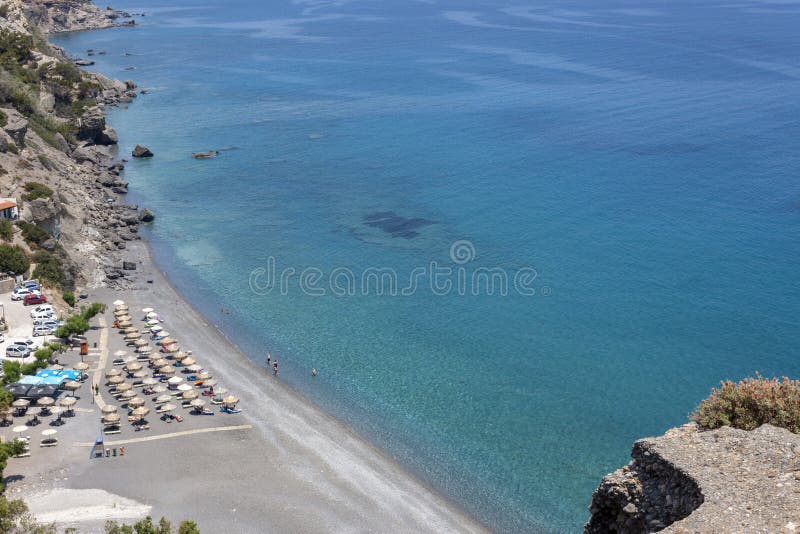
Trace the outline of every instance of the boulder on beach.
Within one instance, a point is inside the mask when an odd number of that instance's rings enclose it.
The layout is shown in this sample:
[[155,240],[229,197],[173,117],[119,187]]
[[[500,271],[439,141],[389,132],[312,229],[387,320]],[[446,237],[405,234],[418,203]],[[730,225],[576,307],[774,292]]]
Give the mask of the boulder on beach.
[[150,150],[150,149],[144,146],[137,144],[135,148],[132,152],[132,156],[138,158],[146,158],[153,157],[154,154]]

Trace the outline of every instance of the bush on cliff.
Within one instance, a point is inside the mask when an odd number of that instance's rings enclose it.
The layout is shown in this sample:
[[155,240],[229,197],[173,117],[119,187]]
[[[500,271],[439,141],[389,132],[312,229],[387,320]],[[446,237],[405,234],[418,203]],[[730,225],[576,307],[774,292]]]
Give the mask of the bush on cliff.
[[38,245],[51,238],[51,236],[47,231],[34,224],[19,220],[16,224],[21,229],[23,238],[28,243]]
[[767,379],[757,373],[754,378],[749,377],[737,383],[730,381],[723,381],[719,388],[714,388],[708,398],[702,401],[690,418],[703,428],[712,429],[725,426],[746,430],[752,430],[766,423],[800,434],[800,380],[791,380],[786,377]]
[[34,200],[40,198],[48,198],[52,197],[54,193],[52,189],[42,183],[32,181],[24,183],[25,194],[23,194],[23,199],[28,200]]
[[60,285],[64,280],[65,276],[63,270],[63,266],[60,260],[54,255],[41,249],[33,254],[33,260],[36,264],[33,274],[33,278],[41,279],[54,285]]
[[6,241],[13,241],[13,224],[10,220],[6,219],[0,219],[0,238]]
[[5,271],[20,275],[26,273],[30,266],[30,262],[22,249],[18,246],[4,245],[0,245],[0,271]]

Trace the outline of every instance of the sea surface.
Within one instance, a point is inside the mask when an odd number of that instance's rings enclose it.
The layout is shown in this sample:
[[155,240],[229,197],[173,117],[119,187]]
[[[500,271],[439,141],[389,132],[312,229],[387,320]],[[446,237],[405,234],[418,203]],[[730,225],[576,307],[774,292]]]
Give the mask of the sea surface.
[[[128,162],[129,201],[151,208],[158,217],[147,233],[158,262],[185,296],[260,364],[268,351],[279,360],[279,378],[337,416],[486,525],[507,532],[577,532],[587,518],[591,494],[603,475],[627,462],[632,441],[679,425],[717,382],[754,373],[800,376],[800,2],[772,0],[536,1],[190,0],[121,2],[114,6],[145,14],[135,27],[58,36],[55,40],[78,57],[97,50],[95,69],[113,78],[132,79],[148,92],[110,115],[124,157],[139,142],[155,152],[155,158]],[[215,159],[196,160],[192,152],[224,148]]]

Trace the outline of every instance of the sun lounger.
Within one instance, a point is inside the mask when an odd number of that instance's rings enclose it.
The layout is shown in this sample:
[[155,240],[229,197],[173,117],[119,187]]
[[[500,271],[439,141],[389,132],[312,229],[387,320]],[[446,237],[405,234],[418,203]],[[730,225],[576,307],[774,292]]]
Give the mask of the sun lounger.
[[134,431],[138,431],[149,430],[151,426],[147,425],[137,425],[134,427]]
[[224,406],[219,410],[222,412],[232,414],[237,414],[242,412],[242,410],[237,408],[230,408],[226,406]]
[[46,438],[40,441],[40,447],[52,447],[57,446],[58,442],[58,438]]
[[117,426],[113,426],[111,427],[106,427],[103,431],[104,434],[107,435],[117,434],[121,433],[121,429]]

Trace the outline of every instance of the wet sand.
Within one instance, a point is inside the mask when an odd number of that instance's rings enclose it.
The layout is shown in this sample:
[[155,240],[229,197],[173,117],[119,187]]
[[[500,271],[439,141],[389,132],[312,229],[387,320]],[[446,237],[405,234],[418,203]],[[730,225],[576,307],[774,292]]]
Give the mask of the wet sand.
[[[54,449],[34,450],[31,458],[10,460],[6,475],[20,474],[9,482],[9,496],[28,498],[33,511],[45,519],[80,527],[82,532],[100,532],[107,517],[139,516],[146,509],[156,518],[166,516],[176,523],[184,518],[196,521],[203,532],[482,532],[485,528],[427,487],[340,422],[321,411],[251,361],[188,305],[154,266],[144,242],[129,245],[129,256],[137,259],[136,282],[134,290],[118,291],[103,289],[91,291],[89,301],[101,301],[110,305],[104,317],[107,324],[113,323],[113,300],[124,299],[137,320],[142,307],[154,307],[164,320],[164,326],[227,390],[241,398],[242,415],[191,416],[181,407],[175,412],[184,415],[184,422],[167,424],[150,413],[151,430],[135,433],[124,420],[122,434],[107,437],[107,441],[125,442],[126,456],[88,460],[89,445],[99,433],[99,412],[91,400],[88,381],[79,392],[81,412],[59,431],[60,445]],[[120,334],[108,327],[107,368],[112,367],[113,351],[126,348]],[[101,343],[101,329],[90,332],[90,344]],[[100,347],[93,349],[88,362],[100,361]],[[107,388],[100,387],[104,402],[119,404],[109,397]],[[68,363],[78,356],[71,354],[62,359]],[[80,492],[75,490],[102,490],[107,493]]]

